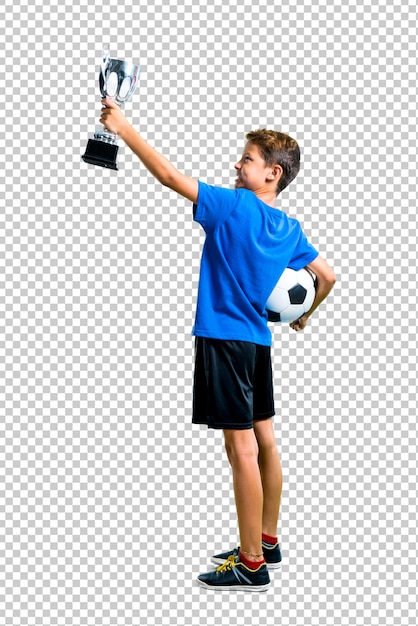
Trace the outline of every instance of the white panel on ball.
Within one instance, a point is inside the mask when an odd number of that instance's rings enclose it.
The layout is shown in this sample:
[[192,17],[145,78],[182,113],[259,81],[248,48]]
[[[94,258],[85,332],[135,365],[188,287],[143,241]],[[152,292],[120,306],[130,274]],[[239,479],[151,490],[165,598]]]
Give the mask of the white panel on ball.
[[266,305],[269,321],[285,323],[290,323],[298,319],[311,308],[315,298],[316,277],[312,271],[305,268],[297,271],[289,268],[286,268],[280,278],[268,299]]

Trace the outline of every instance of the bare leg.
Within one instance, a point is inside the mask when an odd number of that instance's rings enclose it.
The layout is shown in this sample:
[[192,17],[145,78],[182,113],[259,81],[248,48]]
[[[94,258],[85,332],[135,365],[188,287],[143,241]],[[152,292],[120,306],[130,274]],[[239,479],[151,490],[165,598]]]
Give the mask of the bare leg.
[[282,470],[280,458],[275,438],[272,419],[254,422],[254,430],[259,449],[259,454],[258,461],[263,488],[263,492],[264,496],[263,501],[262,532],[272,537],[276,536],[280,508],[282,488]]
[[261,542],[263,506],[263,488],[258,461],[258,444],[253,429],[247,430],[224,430],[225,444],[227,453],[232,468],[235,499],[240,535],[240,546],[246,558],[253,561],[262,560],[262,547]]

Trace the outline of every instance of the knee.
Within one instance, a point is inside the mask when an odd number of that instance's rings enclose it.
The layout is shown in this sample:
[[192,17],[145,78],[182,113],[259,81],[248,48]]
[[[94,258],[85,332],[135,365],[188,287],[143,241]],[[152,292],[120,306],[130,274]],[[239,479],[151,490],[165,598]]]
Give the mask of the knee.
[[271,462],[274,459],[279,456],[278,449],[275,441],[269,441],[262,444],[259,443],[259,463],[262,464]]
[[273,454],[277,453],[277,445],[275,441],[270,440],[270,441],[263,442],[259,442],[259,450],[260,454],[267,455]]
[[235,443],[226,441],[225,446],[226,453],[231,467],[236,467],[243,463],[248,463],[249,460],[257,460],[259,451],[257,442],[255,441],[250,445],[245,445],[245,446],[241,444],[237,445]]
[[277,453],[277,445],[274,433],[272,427],[265,423],[261,421],[261,424],[256,423],[255,433],[259,450],[260,455],[265,456]]

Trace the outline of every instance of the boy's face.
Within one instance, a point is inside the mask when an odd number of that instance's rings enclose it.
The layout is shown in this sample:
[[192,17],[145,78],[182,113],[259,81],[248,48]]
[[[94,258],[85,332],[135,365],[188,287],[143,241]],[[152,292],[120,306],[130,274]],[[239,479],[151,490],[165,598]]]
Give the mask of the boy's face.
[[265,186],[270,184],[272,168],[267,166],[263,158],[257,145],[248,142],[245,147],[241,159],[234,166],[237,172],[237,177],[235,181],[235,188],[245,188],[255,192],[262,190]]

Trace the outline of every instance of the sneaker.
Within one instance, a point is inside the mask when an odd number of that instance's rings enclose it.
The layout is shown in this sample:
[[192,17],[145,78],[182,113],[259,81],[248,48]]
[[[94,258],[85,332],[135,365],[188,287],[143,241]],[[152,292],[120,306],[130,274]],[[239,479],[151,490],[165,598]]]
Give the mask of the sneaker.
[[[278,543],[274,546],[270,546],[264,542],[262,542],[263,553],[266,563],[268,570],[276,570],[281,568],[281,564],[282,558],[280,547]],[[230,551],[215,555],[210,559],[214,564],[218,565],[223,563],[231,557],[237,558],[239,551],[239,547],[238,547]]]
[[271,586],[270,579],[266,564],[264,563],[255,570],[250,569],[237,557],[231,555],[223,564],[216,569],[204,574],[200,574],[197,579],[198,584],[203,587],[211,589],[228,590],[240,590],[258,592],[265,591]]

